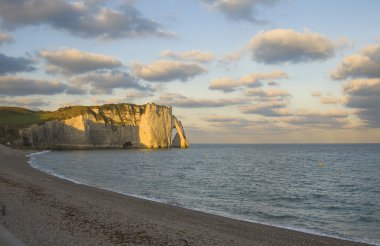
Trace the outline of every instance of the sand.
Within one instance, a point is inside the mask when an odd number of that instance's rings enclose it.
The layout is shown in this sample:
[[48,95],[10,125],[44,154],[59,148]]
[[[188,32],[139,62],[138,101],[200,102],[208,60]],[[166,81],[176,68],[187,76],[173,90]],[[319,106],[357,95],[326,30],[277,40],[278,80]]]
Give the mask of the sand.
[[96,188],[78,184],[49,175],[30,167],[25,156],[26,151],[10,149],[0,144],[0,203],[5,204],[7,211],[5,216],[0,215],[0,224],[15,236],[27,244],[36,246],[51,245],[365,245],[359,243],[320,236],[264,225],[231,219],[132,197]]

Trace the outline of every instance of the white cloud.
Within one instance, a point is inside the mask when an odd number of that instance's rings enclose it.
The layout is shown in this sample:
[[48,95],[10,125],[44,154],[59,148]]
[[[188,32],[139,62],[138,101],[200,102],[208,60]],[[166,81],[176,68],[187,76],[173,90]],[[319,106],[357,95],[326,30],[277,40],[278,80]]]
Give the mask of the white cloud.
[[47,66],[47,71],[50,73],[59,73],[71,75],[74,74],[78,74],[101,69],[109,69],[121,67],[122,63],[118,60],[110,56],[99,54],[93,53],[89,53],[75,49],[69,49],[65,48],[67,49],[53,50],[54,51],[43,50],[39,52],[39,56],[45,59]]
[[225,54],[220,60],[221,63],[230,63],[235,62],[240,60],[244,53],[245,53],[246,49],[237,49],[239,50]]
[[235,105],[241,105],[247,103],[246,99],[239,98],[227,99],[200,99],[190,98],[177,93],[167,93],[160,96],[159,100],[158,100],[160,104],[168,105],[183,108],[208,108],[225,107]]
[[207,69],[200,65],[195,63],[188,63],[184,62],[163,60],[160,60],[150,64],[144,64],[137,62],[132,63],[131,66],[132,73],[133,75],[148,81],[155,82],[169,82],[175,80],[185,81],[196,76],[207,72]]
[[340,104],[344,103],[344,98],[340,97],[332,96],[324,96],[320,97],[320,98],[319,102],[323,104]]
[[8,76],[2,76],[0,79],[0,95],[9,96],[16,96],[39,95],[50,95],[59,94],[65,92],[68,87],[67,85],[57,81],[53,81],[39,80],[27,78]]
[[287,62],[294,63],[307,62],[321,60],[325,60],[333,56],[336,48],[340,47],[340,46],[321,34],[313,33],[309,31],[299,32],[289,29],[278,29],[259,33],[251,39],[249,46],[252,52],[252,59],[260,63],[275,64]]
[[118,88],[129,89],[135,89],[143,91],[150,91],[151,89],[138,83],[138,80],[127,73],[118,71],[113,71],[109,72],[93,72],[89,73],[79,76],[75,77],[69,81],[70,84],[82,87],[85,85],[91,85],[90,94],[108,94],[112,93],[114,89]]
[[135,91],[133,92],[128,92],[125,97],[127,101],[133,101],[138,100],[140,99],[154,96],[154,94],[150,92],[146,91],[142,92],[144,91]]
[[160,24],[152,20],[143,17],[141,13],[134,7],[132,1],[124,1],[113,8],[109,8],[106,1],[85,1],[45,0],[19,0],[15,1],[0,1],[0,17],[2,26],[8,29],[12,29],[25,26],[38,25],[48,25],[59,30],[65,30],[76,36],[84,37],[88,38],[93,37],[103,39],[113,39],[129,37],[150,36],[172,36],[172,34],[163,30]]
[[13,57],[5,55],[0,53],[0,75],[17,73],[20,72],[29,72],[35,70],[34,63],[35,63],[31,58],[27,57]]
[[348,118],[350,114],[348,110],[340,110],[336,109],[324,111],[320,111],[305,109],[300,109],[293,112],[292,116],[282,119],[283,122],[293,125],[306,127],[319,128],[338,128],[340,129],[349,125],[349,120]]
[[250,86],[250,85],[254,84],[258,81],[263,80],[279,79],[283,79],[288,78],[288,76],[285,72],[281,71],[274,71],[270,73],[254,73],[242,76],[241,78],[240,76],[240,82],[244,85]]
[[345,84],[343,88],[345,92],[352,95],[363,96],[367,96],[380,95],[380,89],[379,85],[380,83],[380,79],[357,79],[349,82]]
[[[232,79],[230,78],[225,77],[223,78],[212,79],[211,84],[209,87],[210,90],[220,90],[224,92],[230,92],[235,91],[237,87],[241,86],[241,84],[239,80]],[[259,84],[258,82],[258,86],[261,86],[260,82]]]
[[272,6],[278,0],[199,0],[205,3],[211,8],[221,12],[223,14],[228,18],[234,20],[244,20],[256,23],[260,23],[263,22],[256,17],[257,13],[256,8],[259,6]]
[[322,92],[318,91],[315,91],[311,92],[311,95],[314,97],[321,97],[322,96]]
[[271,81],[267,82],[267,85],[270,86],[275,87],[279,86],[279,83],[274,81]]
[[307,109],[298,109],[294,114],[294,115],[304,117],[318,116],[323,117],[341,118],[345,118],[349,116],[349,111],[347,110],[333,109],[324,111],[320,111]]
[[239,87],[243,86],[248,87],[258,87],[262,86],[262,82],[260,82],[264,80],[281,79],[288,78],[288,76],[285,72],[281,71],[272,71],[274,72],[266,73],[253,73],[242,76],[238,79],[224,78],[213,79],[210,86],[209,87],[210,90],[220,90],[226,92],[230,92],[234,91]]
[[331,93],[325,93],[325,94],[320,91],[314,91],[310,93],[313,97],[317,97],[318,98],[320,103],[325,104],[343,104],[345,100],[344,97],[339,97],[331,95]]
[[293,114],[286,108],[287,104],[286,102],[268,101],[270,102],[257,103],[253,105],[243,106],[240,107],[240,111],[245,114],[253,114],[265,116],[270,117],[278,117],[289,116]]
[[194,62],[207,63],[213,61],[215,58],[214,54],[210,52],[197,50],[193,50],[181,52],[176,52],[169,50],[164,50],[166,51],[162,51],[160,55],[165,58],[170,58],[181,61],[189,61]]
[[255,100],[266,101],[275,101],[288,99],[290,96],[289,92],[287,90],[271,88],[266,89],[254,88],[250,88],[245,91],[245,95],[248,96],[254,97],[258,98]]
[[357,79],[348,82],[343,88],[345,93],[347,97],[346,104],[347,107],[358,109],[357,114],[367,127],[380,128],[380,79]]
[[359,51],[359,53],[345,57],[337,67],[331,74],[331,78],[338,80],[338,79],[355,78],[365,77],[368,78],[380,78],[380,45],[371,45],[366,47],[365,47]]
[[260,124],[267,123],[267,121],[263,120],[260,121],[256,120],[255,121],[246,119],[241,117],[229,117],[217,115],[210,115],[201,119],[209,123],[212,127],[223,128],[239,129],[244,128],[249,128],[258,123]]

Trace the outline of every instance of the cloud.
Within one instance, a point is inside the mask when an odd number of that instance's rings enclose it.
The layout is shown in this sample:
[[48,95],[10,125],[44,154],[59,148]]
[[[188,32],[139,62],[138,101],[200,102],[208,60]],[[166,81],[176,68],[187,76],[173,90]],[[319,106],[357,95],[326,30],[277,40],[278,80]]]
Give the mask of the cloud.
[[283,119],[283,122],[294,125],[301,126],[331,128],[341,128],[345,126],[349,123],[348,117],[350,113],[346,110],[340,110],[318,111],[310,110],[302,109],[304,110],[299,110],[293,114],[293,117]]
[[345,92],[351,95],[358,96],[373,96],[380,95],[380,89],[379,85],[380,79],[358,79],[348,82],[350,83],[345,84],[343,88]]
[[0,46],[4,44],[10,43],[14,42],[14,38],[9,34],[8,33],[0,32]]
[[302,33],[289,29],[278,29],[259,33],[250,40],[249,47],[252,52],[252,59],[260,63],[273,64],[286,63],[284,62],[295,63],[308,62],[320,60],[325,60],[333,56],[336,48],[340,47],[340,45],[333,42],[323,35],[306,31]]
[[344,97],[339,97],[333,96],[329,93],[326,94],[328,95],[323,95],[323,93],[319,91],[314,91],[310,94],[314,97],[315,97],[319,98],[319,102],[323,104],[340,104],[344,103],[345,100]]
[[291,115],[291,113],[288,109],[284,108],[288,105],[287,104],[283,102],[268,102],[264,103],[258,103],[255,105],[242,106],[240,107],[240,111],[245,114],[253,114],[265,116],[270,117],[278,117],[287,116]]
[[347,110],[336,110],[338,109],[323,111],[318,111],[306,109],[297,109],[291,110],[287,108],[288,104],[287,102],[275,101],[268,101],[266,102],[259,102],[253,105],[243,106],[240,107],[240,111],[245,114],[249,114],[262,115],[262,116],[274,118],[274,123],[276,122],[281,125],[286,124],[287,129],[291,125],[295,126],[310,127],[337,128],[341,128],[349,125],[349,120],[348,118],[351,113]]
[[249,88],[245,90],[244,94],[249,97],[249,98],[253,104],[245,106],[240,107],[240,112],[247,114],[252,114],[261,115],[269,117],[276,117],[289,116],[293,114],[286,108],[289,103],[291,96],[287,90],[274,88],[264,88],[266,89],[258,88]]
[[49,102],[38,98],[27,98],[23,97],[21,98],[7,97],[5,98],[0,98],[0,105],[5,106],[19,107],[32,108],[38,108],[44,106],[48,106],[49,104]]
[[210,108],[223,107],[235,105],[239,105],[247,103],[246,99],[237,98],[233,99],[218,99],[214,100],[208,99],[196,99],[187,97],[177,93],[167,93],[160,96],[159,100],[158,100],[160,104],[169,105],[182,108]]
[[51,95],[63,93],[69,87],[62,83],[55,81],[50,81],[30,79],[19,77],[4,76],[0,78],[0,95],[11,96],[16,96],[39,95]]
[[150,64],[144,64],[136,62],[132,63],[131,68],[133,75],[143,79],[147,81],[156,82],[167,82],[175,80],[185,81],[196,76],[207,72],[207,69],[195,63],[187,63],[176,61],[160,60]]
[[113,9],[107,7],[106,1],[92,1],[92,3],[87,1],[43,0],[18,0],[16,1],[6,0],[0,2],[0,16],[3,27],[10,29],[14,29],[19,27],[45,24],[57,29],[62,29],[76,36],[88,38],[114,39],[118,38],[148,36],[172,36],[172,34],[162,30],[162,28],[157,22],[143,17],[139,11],[132,5],[131,1],[127,1]]
[[324,111],[320,111],[305,109],[300,109],[293,115],[304,117],[314,117],[316,116],[330,118],[328,117],[335,118],[345,118],[349,116],[349,112],[346,110],[336,110],[336,109]]
[[0,75],[21,72],[27,72],[35,70],[34,66],[33,68],[34,61],[28,58],[22,57],[13,57],[5,55],[0,53]]
[[217,79],[213,79],[210,86],[209,87],[210,90],[220,90],[224,92],[230,92],[234,91],[239,87],[243,86],[252,87],[258,87],[262,86],[262,85],[261,81],[266,80],[279,79],[288,78],[288,76],[285,72],[281,71],[274,71],[270,73],[254,73],[242,76],[238,79],[222,78]]
[[358,109],[357,114],[367,127],[380,128],[380,79],[357,79],[349,82],[343,87],[344,92],[347,96],[346,106],[352,108]]
[[344,102],[344,98],[340,97],[332,96],[323,96],[322,98],[321,96],[319,102],[323,104],[340,104]]
[[369,78],[380,78],[380,44],[378,45],[373,45],[365,47],[359,51],[359,53],[350,56],[344,57],[340,64],[338,65],[336,69],[331,72],[331,77],[336,80],[350,78],[348,77],[354,78],[358,78],[362,77]]
[[[236,90],[237,88],[237,87],[241,86],[241,84],[239,80],[232,79],[230,78],[225,77],[223,78],[212,79],[211,84],[209,87],[210,90],[220,90],[224,92],[232,92]],[[256,83],[257,87],[263,85],[259,82]]]
[[280,101],[285,100],[290,98],[290,95],[288,91],[281,89],[268,88],[268,89],[251,88],[246,90],[245,93],[246,96],[255,97],[257,101]]
[[205,121],[209,123],[214,127],[223,128],[236,128],[238,129],[251,127],[253,124],[258,123],[263,123],[265,122],[260,122],[248,120],[240,117],[230,117],[214,115],[209,115],[208,117],[202,118]]
[[314,97],[321,97],[322,95],[323,94],[319,91],[315,91],[311,92],[311,95]]
[[239,50],[229,53],[225,54],[220,60],[221,63],[230,63],[235,62],[240,60],[244,53],[245,53],[246,49],[237,49]]
[[257,13],[256,8],[259,6],[272,6],[278,0],[199,0],[205,3],[210,7],[215,10],[219,11],[228,18],[234,20],[243,20],[255,23],[259,23],[263,22],[256,18]]
[[118,88],[129,89],[135,89],[140,90],[147,91],[151,90],[150,87],[143,86],[138,83],[138,80],[127,73],[118,71],[106,72],[92,72],[88,74],[82,75],[75,77],[69,81],[70,84],[75,85],[80,87],[86,85],[90,85],[91,87],[90,94],[108,94],[112,93],[114,89]]
[[166,58],[170,58],[181,61],[189,61],[194,62],[207,63],[213,61],[215,58],[214,54],[210,52],[203,51],[197,50],[193,50],[182,52],[175,52],[170,50],[166,50],[161,52],[160,56]]
[[274,81],[267,82],[267,85],[270,86],[276,87],[279,86],[279,83]]
[[130,92],[126,94],[126,99],[129,101],[134,101],[140,99],[154,96],[154,94],[147,91],[144,92],[140,91],[133,91],[135,92]]
[[240,78],[240,82],[245,85],[249,86],[256,83],[256,82],[261,80],[276,79],[281,79],[288,78],[288,76],[285,72],[281,71],[274,71],[270,73],[254,73],[243,76]]
[[47,71],[50,73],[60,73],[68,75],[83,73],[96,70],[103,69],[109,69],[121,67],[122,63],[116,59],[112,57],[100,54],[84,52],[76,49],[62,49],[60,50],[55,50],[51,51],[43,50],[39,52],[39,56],[45,59],[47,66]]
[[87,90],[85,88],[76,86],[68,86],[67,91],[66,89],[66,94],[75,95],[83,95],[87,94]]

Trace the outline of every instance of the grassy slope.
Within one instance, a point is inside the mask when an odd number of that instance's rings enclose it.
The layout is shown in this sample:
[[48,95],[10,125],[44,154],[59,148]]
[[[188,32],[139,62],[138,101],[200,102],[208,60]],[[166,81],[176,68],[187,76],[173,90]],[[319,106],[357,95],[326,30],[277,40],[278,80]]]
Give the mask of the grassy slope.
[[[106,104],[101,106],[72,106],[59,109],[55,111],[34,111],[23,108],[15,107],[4,107],[0,106],[0,126],[17,127],[24,127],[32,124],[36,124],[51,120],[62,120],[77,116],[85,113],[89,114],[93,114],[95,118],[102,118],[106,122],[109,120],[105,117],[101,111],[106,110],[113,110],[120,114],[124,109],[124,104]],[[96,115],[92,109],[100,109],[100,113]],[[133,104],[127,104],[133,106],[138,106]]]
[[22,108],[12,107],[0,107],[0,125],[26,125],[39,122],[42,121],[42,112],[40,111],[33,111]]
[[23,108],[15,107],[0,107],[0,143],[6,143],[18,137],[18,130],[29,126],[33,124],[39,124],[51,120],[59,120],[66,119],[85,113],[94,113],[91,109],[96,107],[75,106],[63,108],[53,112],[49,111],[34,111]]
[[19,127],[26,126],[32,124],[36,124],[41,123],[45,121],[57,119],[66,119],[90,111],[90,107],[80,106],[72,106],[74,107],[69,107],[57,110],[53,112],[47,111],[34,111],[22,108],[14,107],[0,107],[0,126],[4,126],[7,125],[13,127]]
[[[6,143],[18,137],[18,130],[29,126],[33,124],[40,124],[46,121],[53,120],[62,120],[71,118],[79,115],[86,114],[91,114],[97,119],[101,119],[108,123],[114,123],[102,112],[105,111],[112,110],[121,116],[122,125],[124,122],[121,115],[125,109],[125,104],[121,103],[122,104],[107,104],[100,106],[72,106],[59,109],[55,111],[37,111],[29,110],[24,108],[16,107],[6,107],[0,106],[0,143]],[[92,110],[99,109],[99,113],[97,114]],[[133,107],[139,105],[127,104]],[[143,114],[144,108],[139,110]]]

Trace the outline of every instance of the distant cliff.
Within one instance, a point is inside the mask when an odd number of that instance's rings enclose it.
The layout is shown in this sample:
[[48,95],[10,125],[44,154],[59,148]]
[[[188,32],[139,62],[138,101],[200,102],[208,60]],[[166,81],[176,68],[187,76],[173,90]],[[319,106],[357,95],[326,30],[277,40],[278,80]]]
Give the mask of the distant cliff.
[[[7,117],[8,111],[8,120],[3,118],[1,133],[2,139],[10,142],[13,147],[23,147],[37,149],[78,149],[101,148],[169,148],[173,147],[182,148],[188,148],[189,144],[184,131],[182,124],[172,113],[172,108],[153,104],[140,105],[126,104],[109,104],[100,106],[78,106],[62,108],[53,112],[33,111],[17,108],[0,108],[0,117]],[[20,115],[11,114],[16,109],[18,109]],[[18,123],[19,127],[15,127]]]

